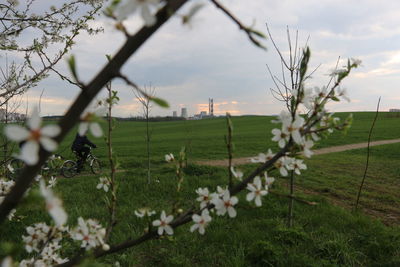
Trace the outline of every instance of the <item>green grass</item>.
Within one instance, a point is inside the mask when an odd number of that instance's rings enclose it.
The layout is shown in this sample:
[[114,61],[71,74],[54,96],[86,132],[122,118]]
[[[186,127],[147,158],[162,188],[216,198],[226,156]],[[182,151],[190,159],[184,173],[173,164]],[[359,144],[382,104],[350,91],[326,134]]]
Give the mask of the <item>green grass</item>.
[[[151,153],[152,161],[156,164],[163,160],[164,154],[171,153],[178,154],[182,146],[187,146],[189,160],[208,159],[222,159],[227,157],[226,147],[224,137],[227,132],[226,122],[225,118],[217,118],[204,120],[188,121],[160,122],[151,122],[150,126],[152,130]],[[242,117],[233,117],[234,131],[235,157],[252,156],[269,148],[279,149],[272,140],[271,130],[278,125],[270,123],[276,117],[266,116],[244,116]],[[113,137],[113,147],[124,167],[136,167],[140,162],[144,162],[146,153],[145,136],[145,122],[117,122]],[[355,143],[367,142],[374,112],[354,112],[354,123],[347,134],[336,132],[316,145],[317,148]],[[381,112],[374,128],[373,140],[379,140],[399,138],[400,126],[400,117],[395,117],[387,112]],[[69,148],[75,135],[76,131],[72,131],[60,146],[59,152],[68,157],[72,156]],[[105,160],[106,154],[104,140],[91,137],[92,141],[101,147],[93,152]],[[351,113],[337,113],[337,117],[345,118]]]
[[[328,266],[400,266],[400,227],[382,216],[390,214],[399,216],[400,196],[398,192],[400,178],[399,155],[400,144],[372,147],[370,167],[364,192],[361,199],[362,212],[354,213],[350,212],[364,169],[366,151],[362,149],[316,156],[306,162],[309,168],[297,180],[297,195],[305,200],[318,202],[315,207],[295,202],[295,226],[290,229],[285,226],[289,199],[270,194],[263,199],[263,205],[260,209],[245,201],[245,192],[239,195],[238,218],[214,217],[204,236],[189,232],[189,224],[176,229],[174,236],[153,240],[119,254],[102,258],[101,262],[107,265],[119,261],[122,266]],[[186,168],[182,192],[178,195],[176,191],[176,179],[174,166],[163,161],[163,154],[172,152],[176,155],[182,145],[190,143],[190,159],[224,158],[226,154],[224,146],[225,119],[198,121],[153,123],[152,162],[152,183],[147,186],[144,143],[144,123],[119,123],[115,131],[114,150],[122,162],[122,167],[127,171],[116,173],[119,183],[117,216],[118,222],[111,238],[111,245],[129,238],[138,238],[149,224],[134,216],[134,210],[144,206],[150,206],[158,211],[165,210],[169,213],[175,198],[185,201],[179,206],[184,209],[191,207],[196,197],[195,188],[207,187],[214,191],[216,186],[227,183],[227,172],[225,168],[190,165]],[[60,179],[55,190],[62,197],[69,216],[68,223],[75,226],[78,216],[98,218],[105,226],[108,216],[103,199],[105,193],[95,188],[99,178],[90,174],[69,179]],[[270,146],[271,117],[234,117],[233,122],[237,156],[254,155]],[[21,245],[21,237],[26,226],[44,220],[50,223],[50,218],[43,210],[43,201],[33,202],[39,197],[34,189],[30,197],[18,211],[20,221],[3,224],[0,230],[0,240],[15,244],[15,258],[27,257]],[[373,113],[356,113],[353,127],[345,137],[336,133],[322,143],[321,147],[366,141]],[[374,134],[374,140],[398,138],[399,118],[391,118],[381,113]],[[287,179],[279,178],[272,189],[282,194],[287,193]],[[105,161],[105,150],[101,140],[92,140],[102,147],[94,152]],[[64,143],[60,151],[67,147],[72,138],[72,133]],[[0,259],[7,250],[0,246]],[[252,166],[243,166],[244,171],[251,170]]]

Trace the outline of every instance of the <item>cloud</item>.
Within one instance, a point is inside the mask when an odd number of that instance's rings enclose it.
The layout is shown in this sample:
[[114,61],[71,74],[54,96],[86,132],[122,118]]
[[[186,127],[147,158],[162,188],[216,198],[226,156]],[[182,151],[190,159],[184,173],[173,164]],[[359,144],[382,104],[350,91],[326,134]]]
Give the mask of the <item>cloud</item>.
[[[170,105],[169,109],[154,107],[152,115],[171,115],[174,110],[178,111],[185,106],[190,115],[208,109],[208,98],[214,98],[214,109],[216,114],[223,114],[227,111],[237,114],[278,114],[283,107],[281,103],[274,100],[268,88],[275,87],[267,71],[266,64],[270,66],[272,72],[281,78],[281,66],[279,58],[270,40],[262,41],[268,48],[267,52],[254,47],[234,23],[208,1],[203,1],[208,4],[197,14],[191,27],[182,26],[179,17],[172,18],[139,49],[122,69],[123,73],[127,75],[140,86],[151,83],[156,89],[157,96],[167,100]],[[296,30],[298,30],[298,48],[305,44],[308,37],[312,56],[309,69],[311,70],[322,64],[306,85],[310,87],[325,85],[330,78],[326,75],[334,68],[339,56],[344,60],[349,57],[356,57],[363,60],[363,66],[351,73],[350,77],[343,82],[348,89],[350,97],[359,100],[348,103],[335,104],[335,110],[375,110],[377,95],[385,96],[387,102],[382,103],[388,107],[397,104],[389,97],[397,94],[400,68],[400,51],[397,46],[400,41],[400,17],[398,13],[400,2],[393,0],[384,1],[366,0],[361,4],[355,0],[264,1],[260,0],[248,1],[223,0],[223,4],[228,7],[245,25],[252,25],[255,20],[257,29],[266,32],[265,21],[268,23],[275,42],[285,57],[289,54],[286,28],[289,24],[292,42],[296,39]],[[113,23],[109,19],[101,18],[92,25],[104,27],[105,32],[94,36],[84,34],[80,35],[71,53],[75,55],[80,76],[86,82],[96,75],[106,63],[105,54],[115,54],[125,39],[124,35],[115,30]],[[45,87],[45,99],[54,98],[56,102],[42,102],[43,111],[56,114],[62,114],[81,90],[60,80],[53,75],[33,91],[37,97],[41,90]],[[139,113],[140,108],[136,103],[131,89],[117,79],[113,84],[113,88],[119,92],[121,100],[115,111],[115,115],[128,116]],[[132,34],[142,23],[137,15],[127,20],[126,25]],[[58,68],[68,74],[65,62],[61,62]],[[183,14],[191,7],[188,5],[178,13]],[[36,102],[38,98],[31,98],[31,102]],[[345,62],[341,60],[339,67]],[[99,97],[105,97],[102,92]]]

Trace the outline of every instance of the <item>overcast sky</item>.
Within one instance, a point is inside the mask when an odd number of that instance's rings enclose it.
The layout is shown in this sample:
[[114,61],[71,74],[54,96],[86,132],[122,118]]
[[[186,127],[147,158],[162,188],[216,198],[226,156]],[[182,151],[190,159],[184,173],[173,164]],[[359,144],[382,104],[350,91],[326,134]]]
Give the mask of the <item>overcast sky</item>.
[[[221,115],[228,111],[235,115],[255,114],[264,115],[278,114],[283,108],[282,104],[273,98],[268,88],[274,87],[266,66],[268,63],[273,73],[280,75],[280,65],[278,56],[270,40],[263,41],[268,51],[261,50],[250,43],[245,34],[224,15],[211,4],[207,4],[194,18],[190,26],[183,26],[179,18],[173,18],[156,33],[129,61],[123,68],[123,72],[139,85],[151,85],[155,87],[157,96],[169,101],[170,109],[153,108],[152,115],[172,115],[173,110],[179,113],[182,106],[187,108],[190,116],[208,108],[208,99],[213,97],[215,114]],[[357,58],[362,60],[362,67],[355,70],[343,84],[348,91],[351,103],[341,102],[329,108],[335,111],[370,111],[375,109],[379,96],[382,96],[381,109],[400,108],[400,98],[398,86],[400,82],[400,1],[394,0],[352,0],[307,0],[303,1],[289,0],[260,0],[242,1],[226,0],[222,2],[246,25],[255,24],[255,28],[266,33],[267,22],[275,41],[286,56],[288,51],[286,29],[288,25],[294,39],[297,29],[301,46],[308,38],[312,56],[311,68],[321,65],[307,86],[311,87],[325,85],[329,78],[328,74],[335,66],[338,59]],[[104,32],[95,36],[82,35],[76,40],[77,44],[71,52],[76,57],[80,76],[86,81],[90,81],[106,62],[105,54],[114,54],[123,43],[125,37],[113,28],[112,22],[101,16],[95,24],[104,27]],[[79,89],[52,76],[29,93],[30,102],[37,100],[41,91],[45,89],[42,101],[42,115],[63,114],[78,94]],[[140,106],[131,90],[120,81],[115,81],[113,87],[118,90],[121,98],[120,104],[115,108],[115,114],[121,116],[140,116]],[[132,33],[140,26],[141,21],[139,17],[131,17],[127,23]],[[57,67],[61,70],[67,70],[65,61]],[[186,7],[178,12],[185,13]]]

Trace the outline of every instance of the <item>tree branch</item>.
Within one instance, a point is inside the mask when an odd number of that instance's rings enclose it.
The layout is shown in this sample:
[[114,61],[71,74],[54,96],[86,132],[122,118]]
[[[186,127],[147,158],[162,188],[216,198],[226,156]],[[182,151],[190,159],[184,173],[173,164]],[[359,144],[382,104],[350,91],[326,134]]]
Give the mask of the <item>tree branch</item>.
[[[187,2],[187,0],[172,0],[156,14],[157,20],[156,24],[150,27],[144,27],[135,34],[129,38],[115,56],[110,61],[83,90],[62,119],[59,124],[61,128],[61,133],[54,139],[60,144],[67,134],[76,124],[79,120],[81,114],[103,87],[111,80],[118,75],[120,69],[130,56],[136,52],[147,40],[153,34],[168,20],[173,13]],[[41,148],[39,155],[39,160],[37,164],[33,166],[28,166],[23,169],[15,185],[11,191],[0,205],[0,224],[3,223],[10,211],[17,206],[26,191],[30,186],[36,175],[51,153]]]

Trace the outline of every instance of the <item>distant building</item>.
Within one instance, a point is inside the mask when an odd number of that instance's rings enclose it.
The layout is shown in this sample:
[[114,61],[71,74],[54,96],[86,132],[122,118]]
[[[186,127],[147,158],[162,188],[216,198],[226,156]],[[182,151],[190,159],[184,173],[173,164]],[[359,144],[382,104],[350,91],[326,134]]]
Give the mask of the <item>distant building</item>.
[[207,111],[201,111],[200,114],[201,119],[202,118],[207,116]]
[[389,112],[400,112],[400,109],[389,109]]
[[177,111],[173,111],[173,115],[171,116],[175,117],[179,117],[177,115]]
[[182,108],[181,111],[181,117],[185,118],[186,120],[188,117],[187,108]]
[[209,116],[213,117],[214,115],[214,102],[212,98],[209,98]]
[[17,122],[24,121],[26,118],[25,114],[18,113],[14,112],[8,112],[4,109],[0,109],[0,121],[3,122]]

